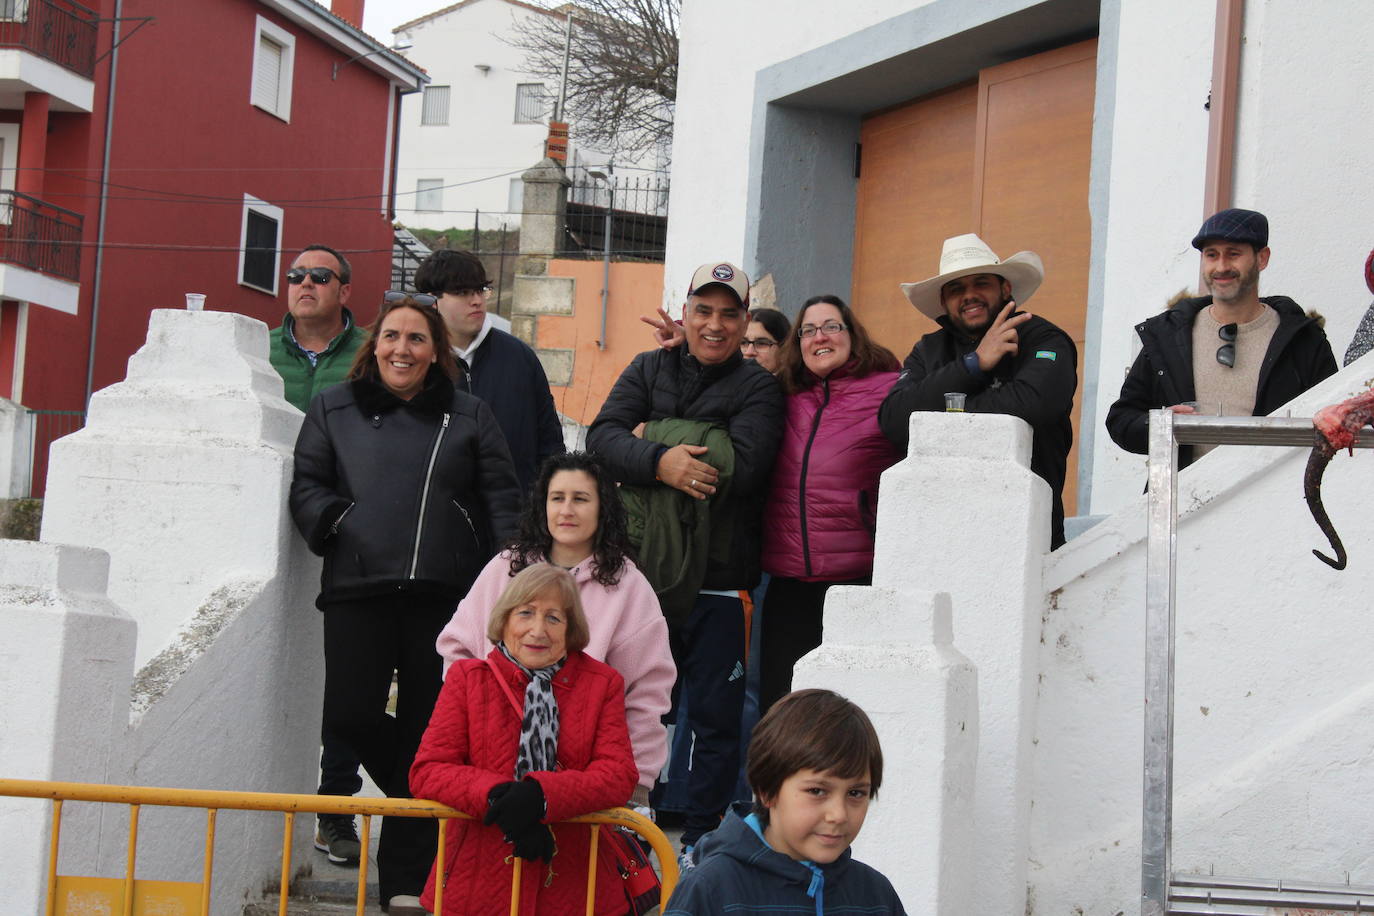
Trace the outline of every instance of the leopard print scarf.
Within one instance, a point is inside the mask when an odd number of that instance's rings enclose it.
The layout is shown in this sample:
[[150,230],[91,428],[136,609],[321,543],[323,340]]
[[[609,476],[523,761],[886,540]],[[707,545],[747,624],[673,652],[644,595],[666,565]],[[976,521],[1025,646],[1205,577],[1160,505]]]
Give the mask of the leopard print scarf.
[[555,769],[559,727],[559,716],[557,704],[552,688],[552,679],[566,661],[566,657],[551,665],[540,669],[529,669],[517,661],[502,643],[496,644],[503,656],[530,678],[525,691],[524,706],[514,778],[518,781],[531,771],[551,771]]

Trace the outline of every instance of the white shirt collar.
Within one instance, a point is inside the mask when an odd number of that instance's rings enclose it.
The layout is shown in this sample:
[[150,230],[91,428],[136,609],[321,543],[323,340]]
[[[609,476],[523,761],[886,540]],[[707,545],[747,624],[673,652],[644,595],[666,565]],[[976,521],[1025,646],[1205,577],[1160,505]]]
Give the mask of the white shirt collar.
[[457,347],[453,348],[455,355],[467,363],[471,363],[472,354],[477,350],[487,337],[492,327],[492,322],[484,318],[483,325],[481,329],[473,340],[471,344],[465,349]]

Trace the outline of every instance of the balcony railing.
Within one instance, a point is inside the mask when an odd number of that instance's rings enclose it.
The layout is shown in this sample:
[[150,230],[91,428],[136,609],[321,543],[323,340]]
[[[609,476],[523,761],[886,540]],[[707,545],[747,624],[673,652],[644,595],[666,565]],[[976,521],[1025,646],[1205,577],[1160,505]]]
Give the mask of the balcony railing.
[[0,190],[0,261],[72,281],[78,280],[80,267],[80,248],[83,216],[20,192]]
[[84,77],[91,78],[95,68],[98,16],[94,11],[71,0],[0,0],[0,47],[16,47],[28,50]]

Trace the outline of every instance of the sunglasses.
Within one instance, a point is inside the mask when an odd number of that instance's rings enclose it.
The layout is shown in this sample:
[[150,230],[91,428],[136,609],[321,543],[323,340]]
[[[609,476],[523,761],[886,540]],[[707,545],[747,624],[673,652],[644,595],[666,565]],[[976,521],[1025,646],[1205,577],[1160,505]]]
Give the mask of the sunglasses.
[[425,307],[433,307],[437,305],[438,298],[434,295],[394,290],[386,290],[383,296],[383,305],[393,305],[407,301]]
[[327,285],[338,275],[331,269],[325,267],[297,268],[289,269],[285,276],[289,285],[297,285],[303,282],[308,275],[315,285]]
[[1216,351],[1215,358],[1220,365],[1230,368],[1234,367],[1236,358],[1235,343],[1238,333],[1238,323],[1230,323],[1220,327],[1218,331],[1219,338],[1224,342]]

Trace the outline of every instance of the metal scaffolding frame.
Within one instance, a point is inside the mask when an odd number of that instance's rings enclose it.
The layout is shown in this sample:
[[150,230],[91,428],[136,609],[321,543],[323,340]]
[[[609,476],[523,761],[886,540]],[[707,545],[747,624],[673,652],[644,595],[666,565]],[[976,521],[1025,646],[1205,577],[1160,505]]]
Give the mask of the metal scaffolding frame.
[[[1275,417],[1224,417],[1178,414],[1166,408],[1151,411],[1148,462],[1148,524],[1146,570],[1146,629],[1141,914],[1145,916],[1172,914],[1268,914],[1275,905],[1315,907],[1324,912],[1374,912],[1374,889],[1273,880],[1191,876],[1175,878],[1171,873],[1173,762],[1175,614],[1178,444],[1215,444],[1310,447],[1314,441],[1314,427],[1311,418]],[[1374,435],[1354,447],[1374,448]],[[1171,880],[1176,887],[1171,901]]]

